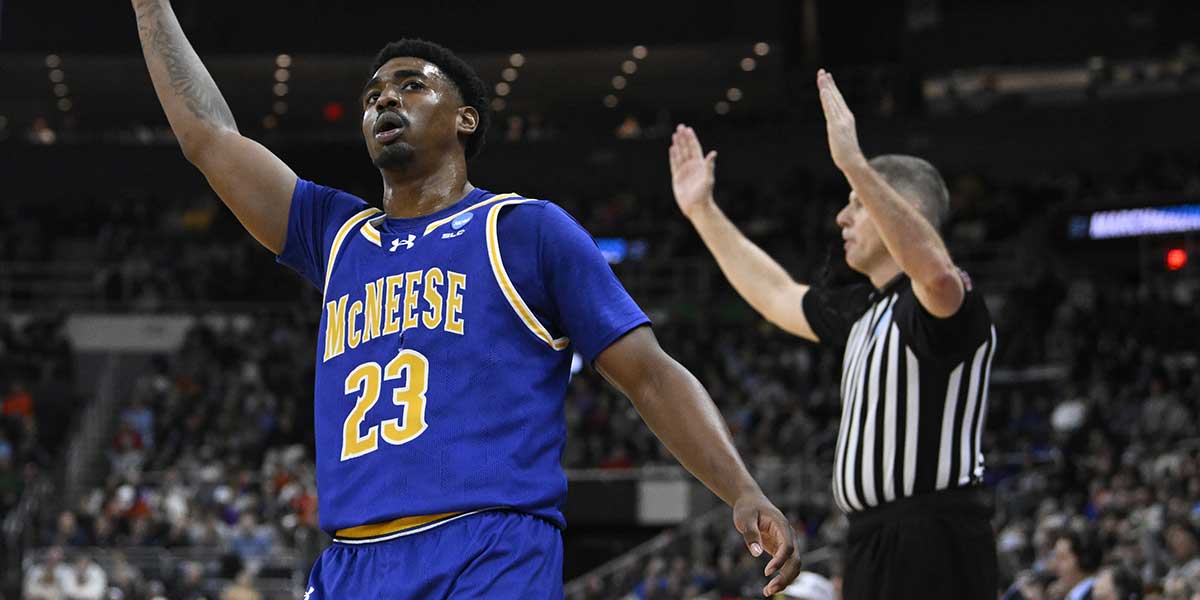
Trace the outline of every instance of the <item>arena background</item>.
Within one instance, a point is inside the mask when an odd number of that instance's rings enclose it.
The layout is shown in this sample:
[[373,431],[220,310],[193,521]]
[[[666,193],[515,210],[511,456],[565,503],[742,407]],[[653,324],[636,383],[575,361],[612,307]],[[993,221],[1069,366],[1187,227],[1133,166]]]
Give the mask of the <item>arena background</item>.
[[[385,42],[407,35],[432,39],[461,53],[494,88],[495,120],[483,155],[471,163],[474,184],[557,201],[592,232],[629,290],[653,318],[664,347],[700,377],[724,413],[744,457],[801,534],[807,569],[835,580],[844,524],[828,495],[840,355],[787,336],[758,317],[730,288],[672,200],[667,169],[668,132],[679,121],[695,126],[705,146],[719,149],[717,201],[746,232],[803,281],[847,281],[833,218],[849,190],[829,160],[813,73],[831,68],[857,117],[864,151],[916,153],[938,165],[951,188],[953,215],[943,234],[954,256],[984,291],[1000,332],[984,441],[997,511],[1003,594],[1056,598],[1050,534],[1063,526],[1089,532],[1101,540],[1105,560],[1137,575],[1148,597],[1190,600],[1200,594],[1199,272],[1200,171],[1200,4],[1184,0],[1132,3],[918,0],[887,4],[809,0],[706,4],[682,2],[375,4],[304,1],[178,2],[179,19],[247,134],[279,153],[301,176],[377,199],[379,178],[365,155],[353,112],[372,56]],[[0,513],[3,517],[2,598],[298,598],[311,561],[329,540],[315,525],[310,381],[318,296],[249,237],[180,153],[149,83],[130,7],[122,2],[0,4],[0,280]],[[749,598],[759,596],[761,564],[747,556],[723,506],[676,465],[622,397],[584,366],[568,392],[566,577],[569,598]],[[76,579],[72,596],[24,594],[47,571]]]

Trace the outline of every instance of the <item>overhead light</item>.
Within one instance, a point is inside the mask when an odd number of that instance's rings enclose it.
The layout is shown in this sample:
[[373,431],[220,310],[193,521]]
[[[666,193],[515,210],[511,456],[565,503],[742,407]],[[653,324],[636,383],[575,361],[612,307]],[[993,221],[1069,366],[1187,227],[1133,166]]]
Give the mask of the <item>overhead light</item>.
[[742,70],[748,72],[755,70],[757,65],[755,59],[750,57],[746,57],[741,60],[740,65]]
[[759,42],[754,45],[753,49],[755,54],[759,56],[766,56],[770,51],[770,46],[765,42]]
[[511,90],[511,88],[509,84],[505,82],[498,82],[495,87],[495,93],[499,96],[504,96],[508,95]]
[[273,106],[273,109],[276,114],[282,115],[287,113],[288,109],[288,104],[283,101],[276,101]]
[[287,54],[279,54],[276,58],[275,64],[280,68],[289,68],[292,63],[292,58]]
[[502,72],[502,78],[506,81],[511,82],[515,81],[518,77],[518,69],[511,67],[507,67]]
[[276,96],[282,97],[287,95],[289,88],[287,84],[283,83],[278,83],[273,86],[273,91]]
[[55,83],[59,83],[63,81],[65,77],[65,75],[63,71],[59,69],[54,69],[49,72],[49,80]]
[[277,82],[287,82],[290,78],[290,71],[285,68],[280,68],[275,71],[274,77]]
[[730,110],[731,107],[729,103],[725,101],[719,101],[715,104],[714,109],[717,114],[722,115],[727,114]]
[[491,102],[491,107],[493,111],[499,112],[505,110],[506,106],[506,101],[502,98],[493,98]]
[[613,77],[611,81],[612,87],[618,90],[623,90],[626,86],[627,82],[626,77],[619,75]]
[[618,96],[611,94],[605,96],[603,101],[605,106],[609,108],[614,108],[618,105],[619,101]]
[[59,83],[54,85],[54,92],[57,97],[61,98],[67,96],[69,92],[68,86],[64,83]]
[[47,67],[52,69],[57,68],[61,65],[62,61],[60,56],[56,54],[48,54],[45,59],[45,63]]
[[637,63],[632,60],[625,60],[622,64],[622,71],[626,74],[634,74],[637,70]]
[[739,88],[733,87],[727,90],[726,95],[727,99],[732,102],[736,102],[740,100],[743,96],[742,92]]
[[637,45],[633,47],[633,48],[631,53],[633,57],[639,60],[643,59],[647,56],[648,52],[647,48],[642,45]]
[[60,111],[65,112],[70,111],[73,105],[71,100],[67,98],[62,98],[58,100],[57,105]]
[[520,53],[512,53],[509,58],[510,65],[514,67],[520,67],[524,65],[525,61],[525,56]]

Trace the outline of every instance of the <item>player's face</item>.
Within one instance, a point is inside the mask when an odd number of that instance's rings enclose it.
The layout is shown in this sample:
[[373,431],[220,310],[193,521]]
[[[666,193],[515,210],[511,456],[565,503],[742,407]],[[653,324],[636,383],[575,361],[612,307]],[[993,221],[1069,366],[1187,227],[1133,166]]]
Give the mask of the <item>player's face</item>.
[[856,271],[866,274],[886,255],[886,249],[872,219],[853,191],[849,195],[848,203],[837,215],[836,221],[841,229],[847,264]]
[[408,166],[418,158],[439,160],[450,152],[463,152],[457,136],[474,131],[474,119],[469,115],[464,119],[463,112],[475,113],[473,108],[463,106],[461,96],[452,81],[435,65],[419,58],[397,57],[388,61],[378,69],[364,90],[360,100],[363,110],[362,131],[371,159],[379,169],[400,169]]

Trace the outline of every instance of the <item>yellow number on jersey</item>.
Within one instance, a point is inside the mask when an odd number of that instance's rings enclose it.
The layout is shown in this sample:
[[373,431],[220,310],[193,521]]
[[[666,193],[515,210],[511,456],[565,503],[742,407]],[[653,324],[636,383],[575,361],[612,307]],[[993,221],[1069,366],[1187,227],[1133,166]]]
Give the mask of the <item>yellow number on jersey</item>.
[[421,353],[411,350],[404,350],[388,363],[384,371],[384,381],[399,379],[404,371],[408,373],[404,386],[393,389],[392,400],[395,406],[404,406],[404,427],[397,426],[397,419],[390,419],[382,422],[382,433],[384,440],[393,445],[398,445],[406,443],[421,435],[426,429],[425,412],[426,394],[428,387],[428,361]]
[[393,390],[392,396],[393,404],[404,407],[403,426],[398,425],[398,419],[389,419],[382,422],[382,438],[391,445],[398,445],[406,443],[420,436],[428,427],[425,419],[426,393],[428,389],[428,359],[415,350],[403,350],[382,369],[376,362],[363,363],[351,371],[345,381],[345,394],[362,392],[344,423],[341,461],[347,460],[368,454],[378,449],[379,427],[375,425],[368,427],[365,435],[360,435],[361,427],[367,412],[377,403],[381,389],[381,382],[399,379],[407,372],[404,385]]
[[344,433],[341,460],[346,460],[367,454],[378,448],[378,427],[373,425],[368,428],[365,436],[359,436],[360,426],[367,412],[377,403],[380,391],[380,366],[374,362],[368,362],[360,365],[351,371],[345,381],[345,394],[352,394],[362,389],[363,394],[359,396],[353,409],[344,422]]

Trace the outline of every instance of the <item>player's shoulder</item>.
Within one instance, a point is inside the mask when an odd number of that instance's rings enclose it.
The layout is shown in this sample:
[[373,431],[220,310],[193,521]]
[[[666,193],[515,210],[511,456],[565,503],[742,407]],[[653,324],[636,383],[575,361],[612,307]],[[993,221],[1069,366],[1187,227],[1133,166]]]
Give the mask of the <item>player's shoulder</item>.
[[515,193],[505,198],[506,206],[501,223],[506,229],[520,229],[529,228],[539,230],[571,226],[582,227],[565,209],[550,200],[526,197]]
[[298,177],[294,193],[294,197],[310,199],[325,205],[329,210],[352,210],[365,208],[370,205],[367,201],[353,194],[335,187],[324,185]]

